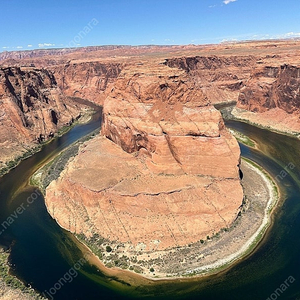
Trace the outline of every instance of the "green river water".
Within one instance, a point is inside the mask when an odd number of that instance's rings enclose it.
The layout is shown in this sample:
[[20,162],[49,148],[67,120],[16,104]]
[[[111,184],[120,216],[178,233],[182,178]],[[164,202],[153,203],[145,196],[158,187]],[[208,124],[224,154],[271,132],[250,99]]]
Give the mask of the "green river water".
[[[60,228],[47,212],[42,194],[27,185],[28,179],[41,164],[57,154],[78,139],[100,127],[100,112],[97,112],[89,124],[76,126],[63,136],[44,146],[42,151],[22,162],[14,169],[0,179],[0,244],[11,251],[10,259],[13,274],[51,299],[187,299],[208,300],[259,299],[276,299],[300,299],[300,192],[299,188],[300,168],[300,143],[298,139],[278,134],[236,121],[227,121],[227,126],[241,132],[257,142],[260,151],[241,145],[242,155],[260,164],[276,179],[284,199],[279,204],[273,216],[273,225],[260,244],[253,253],[229,269],[218,274],[204,278],[188,278],[183,280],[159,281],[147,286],[134,287],[127,284],[119,284],[115,278],[106,277],[94,267],[86,263],[58,290],[51,294],[50,290],[60,278],[69,271],[82,257],[77,241],[71,234]],[[273,293],[291,275],[295,280],[278,296]],[[1,225],[10,215],[14,220],[9,226]],[[25,210],[16,217],[12,216],[22,204]],[[292,162],[294,168],[290,168]]]

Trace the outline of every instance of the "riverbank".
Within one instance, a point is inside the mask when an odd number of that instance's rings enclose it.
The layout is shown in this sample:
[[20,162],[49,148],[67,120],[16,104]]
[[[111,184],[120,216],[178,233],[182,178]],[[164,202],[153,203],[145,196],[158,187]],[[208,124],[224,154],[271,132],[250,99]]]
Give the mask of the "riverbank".
[[[204,242],[203,240],[185,247],[176,248],[163,251],[145,253],[140,255],[134,256],[128,251],[118,253],[117,248],[112,244],[113,259],[118,259],[121,263],[125,256],[132,257],[131,262],[135,261],[140,263],[140,268],[138,273],[143,277],[154,280],[161,279],[171,279],[181,278],[187,276],[203,276],[219,272],[231,266],[235,262],[241,259],[251,253],[259,243],[263,237],[270,224],[270,218],[272,211],[280,197],[279,190],[275,183],[267,173],[254,163],[243,160],[242,165],[242,169],[244,174],[243,185],[245,192],[245,198],[241,213],[232,226],[227,230],[217,233],[213,237],[209,237]],[[98,267],[105,272],[103,264],[111,266],[113,263],[106,253],[102,251],[101,262]],[[137,263],[131,263],[132,267]],[[129,270],[133,270],[131,269],[129,263]]]
[[41,150],[43,146],[49,143],[54,139],[63,135],[73,128],[75,126],[79,124],[85,124],[89,122],[91,118],[94,113],[94,109],[87,108],[76,117],[73,122],[68,125],[61,127],[54,136],[45,141],[38,144],[33,144],[32,147],[27,148],[23,147],[26,150],[23,152],[21,154],[19,150],[17,154],[16,154],[14,158],[7,162],[2,162],[0,165],[0,177],[1,177],[6,174],[11,170],[18,166],[22,161],[32,156],[37,153]]
[[[75,236],[91,250],[90,256],[95,257],[90,260],[95,265],[105,274],[109,276],[116,276],[125,282],[130,281],[139,282],[139,280],[150,285],[151,280],[166,279],[172,279],[194,276],[203,276],[219,272],[231,266],[237,261],[251,253],[259,243],[263,237],[270,224],[270,216],[273,208],[280,197],[279,190],[275,183],[267,173],[262,168],[251,162],[244,160],[242,162],[242,169],[244,176],[242,183],[244,190],[245,198],[239,216],[230,228],[226,228],[205,240],[201,240],[196,243],[190,244],[184,247],[178,247],[162,251],[142,252],[132,252],[130,245],[113,243],[96,234],[92,238],[88,239],[82,234]],[[133,279],[130,278],[132,273]]]
[[236,130],[230,128],[229,130],[232,135],[237,139],[237,141],[249,147],[257,149],[258,147],[256,142],[240,132]]
[[[280,197],[279,188],[268,173],[255,163],[247,159],[243,158],[242,169],[246,178],[243,182],[243,185],[245,193],[245,205],[242,210],[243,212],[239,221],[238,219],[239,224],[233,224],[234,228],[239,227],[246,231],[244,233],[244,243],[241,248],[240,246],[238,251],[212,264],[197,268],[192,271],[194,273],[212,271],[215,273],[221,269],[228,267],[235,262],[250,254],[257,246],[265,234],[271,223],[271,215],[273,210],[278,202]],[[243,239],[242,234],[236,234],[236,237],[231,240],[238,243]],[[267,189],[264,191],[259,187],[259,183],[255,181],[259,179],[256,175],[260,177],[263,182],[262,186]],[[259,222],[256,218],[260,216],[259,210],[263,209],[263,214],[261,214],[262,218],[260,226],[257,228]],[[230,252],[231,245],[229,245],[228,252]],[[252,230],[255,233],[250,236]],[[250,231],[250,226],[254,227]],[[255,220],[251,220],[253,216]],[[268,193],[268,197],[264,197],[267,195]]]
[[27,286],[22,282],[14,276],[9,274],[9,270],[10,266],[9,267],[8,259],[9,253],[4,251],[3,249],[0,249],[0,299],[5,300],[47,300],[40,295],[33,289]]
[[60,174],[64,169],[68,162],[72,157],[76,156],[79,150],[80,145],[96,136],[100,132],[97,128],[96,130],[85,136],[81,138],[72,144],[64,150],[52,160],[48,162],[42,166],[31,176],[29,181],[31,185],[39,187],[44,195],[47,187],[52,181],[57,179],[60,175]]
[[[17,299],[25,300],[38,299],[47,299],[40,295],[32,288],[27,286],[15,276],[9,273],[10,268],[9,259],[9,251],[5,251],[2,249],[0,249],[1,270],[0,275],[0,299]],[[58,130],[54,137],[38,145],[31,149],[28,149],[23,155],[16,157],[16,159],[8,164],[8,166],[0,170],[0,176],[2,176],[19,165],[22,161],[32,156],[42,150],[43,146],[51,142],[55,138],[62,136],[70,130],[75,126],[79,124],[84,124],[88,123],[94,114],[94,110],[86,107],[74,121],[73,123],[68,126],[64,126]],[[88,137],[84,137],[85,141]]]
[[300,138],[300,122],[299,118],[295,115],[289,114],[282,110],[278,108],[267,111],[263,113],[255,113],[235,107],[231,107],[230,113],[230,117],[228,117],[228,111],[226,115],[227,118],[235,120],[244,122],[262,129],[265,129],[273,132],[290,136]]

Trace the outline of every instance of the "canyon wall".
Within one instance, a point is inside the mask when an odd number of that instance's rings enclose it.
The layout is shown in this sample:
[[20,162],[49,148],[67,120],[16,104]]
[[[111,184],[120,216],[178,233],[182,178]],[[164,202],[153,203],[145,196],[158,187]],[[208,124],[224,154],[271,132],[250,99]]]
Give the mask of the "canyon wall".
[[165,63],[170,67],[183,69],[192,77],[193,77],[197,84],[207,96],[212,103],[216,103],[234,101],[238,100],[240,90],[244,87],[258,58],[252,55],[242,56],[233,55],[227,56],[221,56],[205,56],[183,57],[167,59]]
[[55,77],[58,85],[65,95],[73,97],[77,97],[89,100],[99,105],[103,105],[104,100],[112,85],[120,73],[123,67],[122,63],[105,62],[95,61],[91,62],[69,62],[61,65],[49,66],[49,69],[53,71]]
[[[299,56],[299,43],[277,44],[267,42],[260,44],[250,43],[213,46],[135,47],[123,46],[94,49],[50,50],[1,54],[0,85],[0,143],[1,167],[34,146],[54,135],[61,126],[70,124],[80,113],[81,108],[72,102],[71,97],[83,98],[104,106],[101,135],[81,145],[77,156],[70,159],[60,176],[47,187],[45,200],[49,213],[63,227],[86,238],[90,242],[104,242],[99,249],[116,265],[119,258],[114,250],[118,248],[119,253],[130,254],[132,258],[174,253],[182,247],[200,244],[230,227],[239,215],[244,196],[239,176],[240,154],[238,143],[227,130],[220,114],[212,105],[236,100],[235,116],[272,128],[300,131],[299,112]],[[107,244],[113,248],[112,253],[104,249]],[[197,261],[202,258],[200,252]]]
[[61,92],[52,73],[44,69],[24,68],[13,67],[11,68],[0,68],[0,120],[0,151],[1,159],[0,166],[4,167],[7,162],[14,159],[39,143],[51,137],[62,127],[70,124],[79,114],[80,108],[75,104],[70,102]]
[[298,66],[284,64],[279,66],[263,66],[260,68],[255,68],[252,72],[251,76],[244,87],[241,89],[238,101],[238,107],[254,112],[264,112],[271,109],[279,108],[289,113],[299,113],[300,101],[300,67]]
[[237,107],[233,112],[236,117],[248,120],[248,121],[274,129],[290,133],[300,133],[300,127],[299,113],[300,103],[300,65],[284,64],[279,64],[275,64],[262,65],[254,68],[250,77],[245,86],[241,89],[238,100]]
[[[148,165],[153,171],[167,173],[169,168],[175,174],[198,172],[199,163],[202,167],[202,174],[224,176],[231,174],[235,177],[237,164],[234,165],[233,161],[223,161],[227,159],[213,152],[223,148],[226,153],[229,146],[221,134],[226,132],[221,115],[210,103],[207,97],[197,83],[197,78],[180,69],[172,69],[167,66],[149,63],[145,65],[125,68],[116,82],[112,91],[106,99],[104,104],[102,134],[120,146],[125,151],[129,153],[140,151],[149,158]],[[233,143],[231,151],[235,151],[237,158],[240,150]],[[215,157],[213,161],[206,160],[206,153]],[[205,154],[201,159],[199,153],[199,146]],[[224,162],[224,168],[219,168],[221,161]],[[212,143],[215,138],[218,144]],[[219,144],[220,148],[215,145]]]
[[[3,68],[2,85],[2,103],[11,103],[3,106],[12,118],[3,120],[3,128],[17,127],[10,145],[19,137],[21,141],[36,140],[52,135],[56,128],[72,119],[75,112],[65,96],[84,98],[104,105],[102,135],[84,144],[80,149],[79,155],[72,159],[59,179],[51,183],[47,190],[46,201],[50,214],[64,227],[76,233],[84,233],[88,238],[97,233],[115,243],[126,243],[130,249],[162,250],[195,242],[212,235],[232,224],[239,212],[243,196],[239,178],[240,151],[237,142],[226,129],[220,113],[212,106],[216,103],[238,101],[237,108],[258,118],[258,123],[266,118],[270,124],[279,118],[286,121],[286,126],[298,125],[299,95],[299,73],[297,64],[285,63],[293,60],[293,56],[287,57],[281,44],[279,48],[268,45],[249,45],[227,45],[215,47],[208,56],[207,48],[172,50],[172,54],[163,52],[160,47],[111,49],[111,52],[83,51],[85,57],[72,53],[56,56],[51,53],[45,62],[49,71],[32,68]],[[24,61],[28,65],[43,66],[43,60],[39,57]],[[45,125],[41,126],[41,120],[46,120]],[[6,75],[9,69],[12,75]],[[140,51],[149,52],[142,55]]]

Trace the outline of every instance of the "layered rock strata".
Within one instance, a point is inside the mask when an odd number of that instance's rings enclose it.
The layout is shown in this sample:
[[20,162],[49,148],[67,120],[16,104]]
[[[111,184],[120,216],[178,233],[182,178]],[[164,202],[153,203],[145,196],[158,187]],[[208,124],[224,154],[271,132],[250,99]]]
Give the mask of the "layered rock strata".
[[237,109],[233,111],[236,116],[244,118],[256,123],[283,131],[288,131],[300,132],[299,107],[300,109],[300,69],[299,65],[283,64],[275,66],[265,65],[257,67],[253,70],[250,78],[245,86],[241,89],[238,100]]
[[278,66],[263,66],[260,68],[255,68],[252,73],[250,78],[247,82],[246,86],[241,89],[239,97],[238,107],[254,112],[264,112],[271,109],[278,108],[290,113],[299,113],[300,103],[300,67],[292,65],[285,64]]
[[131,251],[163,249],[186,245],[215,234],[223,228],[229,227],[237,216],[243,199],[243,194],[239,178],[240,151],[237,143],[224,126],[220,113],[215,110],[192,77],[184,70],[171,68],[159,61],[152,61],[147,64],[126,66],[121,72],[104,104],[102,137],[98,137],[82,146],[78,156],[71,161],[59,179],[50,184],[46,192],[46,201],[50,214],[64,227],[75,233],[84,233],[88,238],[96,233],[111,241],[127,244]]
[[233,101],[237,101],[239,96],[240,91],[245,85],[257,60],[256,56],[250,55],[242,55],[218,56],[215,55],[211,56],[200,56],[182,57],[167,59],[165,63],[170,67],[175,68],[179,68],[184,70],[197,81],[197,84],[207,96],[212,103],[216,103]]
[[123,63],[115,63],[94,61],[96,62],[68,62],[65,64],[55,66],[50,68],[53,72],[58,85],[66,96],[77,97],[89,100],[97,104],[103,105],[104,100],[106,97],[108,92],[123,68]]
[[78,116],[80,109],[74,104],[69,101],[66,97],[62,95],[61,91],[57,86],[55,79],[51,72],[43,69],[11,67],[13,68],[0,68],[0,146],[1,166],[5,166],[5,162],[12,160],[16,157],[39,143],[51,137],[63,126],[68,125]]

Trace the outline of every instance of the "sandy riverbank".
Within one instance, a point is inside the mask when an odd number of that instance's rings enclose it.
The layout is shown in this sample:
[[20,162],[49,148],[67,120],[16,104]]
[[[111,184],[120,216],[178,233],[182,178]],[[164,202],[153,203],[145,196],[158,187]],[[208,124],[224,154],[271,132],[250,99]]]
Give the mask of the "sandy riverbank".
[[[263,237],[271,222],[270,219],[271,213],[273,209],[278,201],[280,196],[278,187],[276,185],[268,174],[253,163],[244,160],[243,164],[244,170],[248,168],[247,172],[251,173],[254,172],[263,179],[263,184],[266,189],[269,196],[265,199],[261,199],[262,208],[264,205],[263,217],[260,225],[250,237],[251,238],[246,238],[246,234],[250,236],[250,229],[247,234],[245,231],[245,243],[238,251],[211,264],[200,267],[191,271],[194,272],[205,272],[218,269],[229,265],[246,255],[250,253],[256,247]],[[250,197],[249,201],[253,203],[251,205],[259,207],[259,203],[254,203],[254,197],[261,196],[262,190],[256,190],[250,187],[245,187],[250,184],[244,182],[244,187],[246,189],[246,197]],[[247,210],[242,217],[245,220],[240,220],[240,226],[250,225],[251,222],[249,218],[250,214],[247,217]],[[253,226],[257,226],[258,222],[254,222]],[[247,223],[245,219],[245,218],[248,218]],[[248,209],[252,210],[250,207]]]
[[231,116],[235,119],[243,122],[248,123],[257,127],[269,130],[277,133],[286,134],[286,135],[300,137],[300,122],[299,117],[293,114],[289,114],[281,109],[277,108],[268,110],[268,111],[261,113],[256,113],[235,107],[231,110]]

